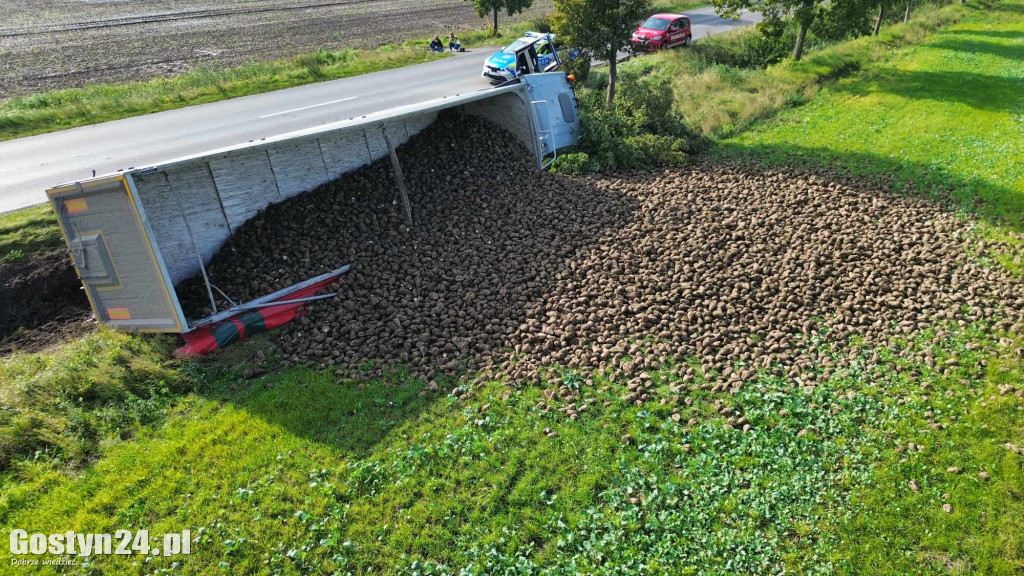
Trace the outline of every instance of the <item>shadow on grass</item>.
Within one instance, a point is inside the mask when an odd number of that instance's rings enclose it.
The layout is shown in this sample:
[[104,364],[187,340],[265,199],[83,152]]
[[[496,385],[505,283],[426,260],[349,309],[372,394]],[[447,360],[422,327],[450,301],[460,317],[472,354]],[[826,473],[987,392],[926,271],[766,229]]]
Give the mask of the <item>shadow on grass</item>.
[[999,38],[1024,39],[1024,32],[1020,32],[1011,30],[990,30],[980,29],[960,28],[962,29],[948,31],[944,34],[951,36],[983,36]]
[[[1017,110],[1024,95],[1024,86],[1018,77],[999,76],[966,71],[920,70],[899,70],[891,68],[879,68],[874,72],[875,83],[852,83],[838,88],[852,94],[863,95],[879,91],[910,99],[928,100],[942,102],[957,102],[979,110],[1000,112]],[[1024,61],[1024,45],[1004,43],[986,40],[985,36],[996,38],[1024,38],[1024,34],[1015,31],[959,30],[945,34],[935,41],[929,42],[927,46],[967,55],[982,55],[993,56],[1017,62]],[[1009,5],[1000,5],[1000,9],[1006,9]]]
[[965,211],[989,224],[1019,233],[1024,230],[1024,193],[1007,187],[999,186],[980,178],[965,178],[943,168],[906,162],[879,155],[844,152],[838,152],[832,149],[791,145],[749,145],[727,142],[708,153],[711,158],[733,158],[767,167],[784,165],[808,169],[832,171],[839,178],[854,180],[869,179],[879,184],[883,189],[901,193],[918,194],[930,200],[941,203],[948,209]]
[[0,219],[0,259],[9,252],[17,250],[27,254],[41,250],[49,249],[64,245],[57,225],[55,217],[48,213],[29,216],[25,218],[18,217],[16,213],[12,213],[8,218]]
[[873,75],[874,83],[859,82],[835,88],[838,90],[863,97],[876,92],[883,92],[909,99],[928,100],[939,102],[956,102],[980,110],[999,112],[1012,111],[1016,109],[1024,87],[1019,79],[966,72],[907,71],[888,68],[879,68]]
[[994,12],[1004,12],[1012,14],[1024,14],[1024,5],[1018,3],[998,2],[983,2],[979,5],[970,5],[973,9]]
[[[209,376],[199,391],[203,396],[220,402],[229,403],[263,421],[279,427],[293,435],[331,448],[342,458],[362,458],[393,429],[424,411],[434,400],[444,397],[443,393],[419,393],[425,388],[424,383],[401,377],[379,378],[360,383],[335,379],[332,370],[317,370],[301,367],[288,368],[250,380],[243,379],[240,366],[222,367],[231,361],[213,356],[215,365],[203,369]],[[235,345],[237,350],[224,350],[236,355],[252,348],[244,343]],[[263,338],[263,343],[268,344],[270,338]]]
[[[1016,61],[1024,60],[1024,43],[1020,46],[981,40],[971,39],[967,36],[960,36],[944,38],[938,41],[929,43],[928,47],[935,47],[958,52],[966,52],[991,55]],[[1018,34],[1017,38],[1024,39],[1024,35]]]

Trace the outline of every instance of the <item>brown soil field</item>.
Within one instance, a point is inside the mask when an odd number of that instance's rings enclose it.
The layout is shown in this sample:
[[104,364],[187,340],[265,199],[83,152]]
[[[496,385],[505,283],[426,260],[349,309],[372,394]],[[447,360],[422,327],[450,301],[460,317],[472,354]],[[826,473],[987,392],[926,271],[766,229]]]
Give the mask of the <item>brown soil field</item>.
[[89,305],[66,249],[56,249],[46,252],[34,254],[23,260],[11,262],[0,261],[0,355],[15,349],[24,350],[37,349],[65,336],[79,333],[89,315]]
[[[443,33],[451,29],[483,28],[489,20],[477,18],[471,3],[460,0],[225,0],[210,2],[183,0],[7,0],[0,4],[0,98],[60,88],[79,87],[89,83],[140,80],[175,74],[201,66],[215,69],[252,62],[274,60],[320,49],[365,48]],[[529,11],[511,18],[502,14],[498,23],[538,18],[550,10],[551,0],[537,0]]]

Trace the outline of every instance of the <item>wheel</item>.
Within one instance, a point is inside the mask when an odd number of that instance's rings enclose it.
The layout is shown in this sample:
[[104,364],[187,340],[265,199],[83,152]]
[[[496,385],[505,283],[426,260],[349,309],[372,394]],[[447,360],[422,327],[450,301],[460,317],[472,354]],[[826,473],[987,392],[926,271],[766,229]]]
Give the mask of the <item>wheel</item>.
[[692,37],[692,35],[688,35],[684,40],[682,44],[683,47],[688,47],[690,44]]

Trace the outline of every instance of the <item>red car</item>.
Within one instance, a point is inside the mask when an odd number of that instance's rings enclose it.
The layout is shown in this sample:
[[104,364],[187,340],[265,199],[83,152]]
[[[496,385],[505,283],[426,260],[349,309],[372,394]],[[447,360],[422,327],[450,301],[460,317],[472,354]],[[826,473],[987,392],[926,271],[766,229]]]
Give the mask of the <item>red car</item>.
[[660,13],[651,16],[639,26],[632,36],[633,48],[638,51],[656,50],[679,46],[688,46],[692,38],[691,24],[688,16],[682,14]]

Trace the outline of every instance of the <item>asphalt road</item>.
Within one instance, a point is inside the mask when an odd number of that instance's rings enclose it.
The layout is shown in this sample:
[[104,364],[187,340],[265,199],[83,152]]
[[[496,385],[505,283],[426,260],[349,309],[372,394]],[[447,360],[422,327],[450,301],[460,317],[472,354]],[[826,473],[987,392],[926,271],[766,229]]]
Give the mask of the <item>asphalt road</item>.
[[[493,50],[475,49],[448,59],[380,72],[130,118],[24,138],[0,142],[0,213],[46,201],[45,190],[54,185],[189,155],[329,123],[434,98],[490,88],[488,82],[480,76],[482,63]],[[694,39],[758,22],[759,15],[746,12],[739,21],[724,20],[715,15],[711,7],[690,11]]]

